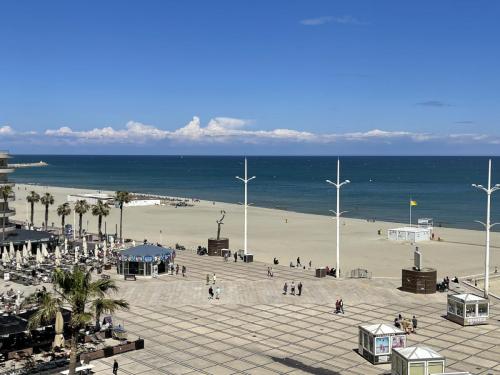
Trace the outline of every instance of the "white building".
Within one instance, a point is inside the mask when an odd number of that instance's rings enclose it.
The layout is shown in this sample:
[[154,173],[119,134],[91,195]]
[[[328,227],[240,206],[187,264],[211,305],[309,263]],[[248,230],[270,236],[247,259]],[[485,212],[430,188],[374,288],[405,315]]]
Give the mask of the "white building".
[[431,239],[431,234],[432,230],[430,228],[408,227],[401,227],[399,228],[389,229],[387,234],[389,240],[398,241],[405,241],[414,242],[427,241]]

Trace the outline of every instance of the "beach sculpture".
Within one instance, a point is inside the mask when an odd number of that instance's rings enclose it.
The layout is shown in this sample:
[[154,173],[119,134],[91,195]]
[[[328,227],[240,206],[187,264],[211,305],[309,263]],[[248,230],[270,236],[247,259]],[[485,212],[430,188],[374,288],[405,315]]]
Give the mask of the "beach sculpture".
[[220,238],[221,226],[225,217],[226,212],[223,210],[221,210],[222,217],[218,220],[216,220],[216,221],[218,225],[217,236],[217,240],[221,239]]
[[217,234],[216,238],[209,238],[208,241],[207,251],[209,256],[223,256],[226,251],[229,255],[229,238],[224,238],[220,236],[221,232],[221,227],[223,223],[226,213],[223,209],[220,212],[222,216],[216,222],[218,226],[217,229]]

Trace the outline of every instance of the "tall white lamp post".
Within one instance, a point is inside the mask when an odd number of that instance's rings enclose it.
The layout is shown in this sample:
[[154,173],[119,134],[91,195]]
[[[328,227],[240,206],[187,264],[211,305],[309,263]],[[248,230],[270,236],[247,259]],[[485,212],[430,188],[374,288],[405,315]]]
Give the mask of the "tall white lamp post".
[[235,178],[241,180],[244,184],[244,255],[247,255],[247,212],[248,204],[247,197],[248,193],[247,188],[248,182],[249,182],[257,177],[253,176],[249,178],[247,176],[247,160],[245,157],[244,167],[244,171],[245,173],[244,178],[237,176]]
[[340,161],[338,158],[337,165],[337,181],[336,183],[326,179],[326,182],[336,187],[337,193],[337,206],[336,211],[331,210],[336,216],[336,226],[337,230],[336,245],[336,278],[340,278],[340,254],[339,256],[340,248],[340,216],[346,211],[340,212],[340,188],[344,185],[350,183],[348,179],[340,183]]
[[496,191],[500,189],[500,184],[496,184],[493,188],[491,185],[491,160],[490,158],[488,168],[488,186],[486,189],[483,185],[472,184],[473,187],[483,190],[487,195],[487,206],[486,223],[480,221],[476,221],[484,226],[486,230],[486,248],[485,261],[484,296],[486,298],[488,298],[489,290],[489,268],[490,246],[490,230],[493,226],[499,224],[497,223],[490,224],[491,198],[491,194]]

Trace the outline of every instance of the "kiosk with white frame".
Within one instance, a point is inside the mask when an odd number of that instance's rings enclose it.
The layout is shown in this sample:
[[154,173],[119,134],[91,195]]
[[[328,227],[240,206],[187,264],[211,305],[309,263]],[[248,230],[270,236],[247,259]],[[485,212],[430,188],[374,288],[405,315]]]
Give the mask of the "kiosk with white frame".
[[444,357],[432,349],[425,346],[412,346],[414,347],[400,348],[395,348],[392,353],[391,375],[432,375],[443,374],[445,370],[445,357]]
[[447,318],[452,321],[465,326],[486,324],[489,316],[489,300],[474,294],[449,294],[447,302]]
[[370,325],[360,325],[359,330],[358,353],[374,364],[387,363],[391,362],[391,357],[392,349],[397,348],[404,348],[406,345],[406,337],[405,332],[393,326],[385,324],[374,324]]

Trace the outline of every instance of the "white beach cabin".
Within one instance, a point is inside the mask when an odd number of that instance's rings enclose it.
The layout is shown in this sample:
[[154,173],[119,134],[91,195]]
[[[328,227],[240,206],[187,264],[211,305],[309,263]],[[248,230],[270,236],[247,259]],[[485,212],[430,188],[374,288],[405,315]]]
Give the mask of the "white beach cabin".
[[400,348],[395,348],[392,353],[391,375],[430,375],[443,374],[445,370],[445,357],[444,357],[429,347],[423,346],[412,346],[414,347]]
[[359,325],[359,332],[358,353],[369,361],[374,364],[387,363],[391,362],[391,357],[392,349],[397,348],[404,348],[406,345],[406,337],[405,332],[397,328],[397,327],[386,324],[374,324],[370,325]]
[[489,300],[474,294],[465,293],[467,294],[462,294],[448,295],[447,306],[447,318],[452,321],[465,326],[486,324],[489,316]]
[[389,240],[398,241],[405,241],[414,242],[427,241],[431,239],[431,234],[432,230],[430,228],[408,227],[401,227],[399,228],[389,229],[387,233]]

